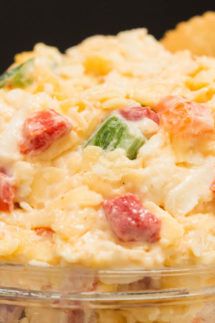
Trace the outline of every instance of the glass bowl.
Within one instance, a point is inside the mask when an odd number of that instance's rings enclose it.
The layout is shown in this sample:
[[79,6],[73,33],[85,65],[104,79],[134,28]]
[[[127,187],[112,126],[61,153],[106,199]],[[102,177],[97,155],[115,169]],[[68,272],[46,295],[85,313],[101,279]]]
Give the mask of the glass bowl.
[[197,267],[154,270],[95,270],[79,268],[59,267],[44,267],[13,265],[0,265],[0,323],[180,323],[215,323],[215,267]]

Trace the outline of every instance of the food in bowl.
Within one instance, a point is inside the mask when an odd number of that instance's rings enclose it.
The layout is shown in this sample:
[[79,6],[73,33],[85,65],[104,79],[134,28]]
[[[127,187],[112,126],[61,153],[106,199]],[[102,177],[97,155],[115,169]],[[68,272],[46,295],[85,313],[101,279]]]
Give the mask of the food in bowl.
[[174,30],[167,31],[162,40],[163,45],[169,50],[174,52],[180,50],[188,49],[194,54],[198,55],[202,55],[215,56],[215,43],[213,35],[211,32],[215,26],[215,14],[213,11],[209,11],[200,16],[196,16],[188,20],[189,21],[179,23]]
[[[13,66],[1,76],[0,81],[0,137],[1,144],[0,159],[0,258],[2,262],[47,266],[68,265],[72,267],[80,266],[96,270],[103,269],[153,269],[192,266],[213,266],[215,262],[215,189],[215,137],[214,126],[215,104],[215,59],[206,57],[193,57],[190,52],[170,53],[143,28],[120,33],[116,36],[94,36],[61,54],[57,49],[41,44],[36,45],[33,51],[17,55]],[[141,314],[128,322],[166,322],[167,314],[163,314],[164,321],[146,311],[147,318],[141,319]],[[98,322],[123,322],[128,315],[117,318],[116,313],[104,315],[100,313],[97,317]],[[94,286],[95,291],[108,283],[100,280]]]

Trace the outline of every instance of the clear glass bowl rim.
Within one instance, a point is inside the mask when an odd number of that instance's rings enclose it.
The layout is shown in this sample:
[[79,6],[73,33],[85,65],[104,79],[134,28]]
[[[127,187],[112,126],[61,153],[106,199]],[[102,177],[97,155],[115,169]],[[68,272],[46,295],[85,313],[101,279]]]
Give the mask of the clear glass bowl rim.
[[10,286],[2,284],[0,279],[0,303],[5,301],[9,304],[19,303],[51,303],[61,307],[67,304],[73,304],[77,302],[103,302],[108,303],[115,302],[131,302],[136,301],[149,303],[154,301],[169,302],[178,301],[182,299],[189,301],[203,297],[211,298],[215,297],[215,266],[197,266],[178,268],[165,268],[149,270],[145,269],[99,269],[99,270],[69,266],[50,266],[48,267],[12,264],[0,264],[0,278],[3,273],[16,277],[27,277],[28,282],[32,279],[38,279],[48,277],[52,275],[59,279],[63,278],[64,281],[73,279],[80,282],[87,279],[93,279],[93,277],[102,277],[109,280],[126,279],[132,279],[136,277],[166,278],[177,279],[177,278],[188,281],[194,278],[198,281],[205,277],[210,277],[214,278],[214,283],[203,286],[188,286],[188,285],[176,288],[140,291],[130,291],[128,290],[121,292],[91,291],[84,290],[78,290],[50,289],[46,291],[33,288],[25,288],[25,286],[21,286],[17,283]]

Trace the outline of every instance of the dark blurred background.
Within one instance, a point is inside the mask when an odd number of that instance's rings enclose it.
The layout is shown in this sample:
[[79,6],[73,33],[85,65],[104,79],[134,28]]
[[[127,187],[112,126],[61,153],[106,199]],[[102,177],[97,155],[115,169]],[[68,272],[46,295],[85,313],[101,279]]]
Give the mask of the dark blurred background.
[[44,42],[50,45],[56,46],[63,50],[77,43],[89,35],[101,33],[104,34],[113,34],[122,30],[139,27],[146,26],[150,32],[158,38],[161,37],[166,30],[175,26],[179,21],[187,19],[194,15],[203,13],[208,10],[215,10],[215,0],[201,0],[187,1],[183,0],[179,1],[169,0],[108,0],[74,0],[67,1],[63,0],[56,1],[42,0],[0,0],[1,7],[0,30],[0,71],[2,71],[12,62],[14,54],[21,51],[32,49],[33,45],[38,42]]

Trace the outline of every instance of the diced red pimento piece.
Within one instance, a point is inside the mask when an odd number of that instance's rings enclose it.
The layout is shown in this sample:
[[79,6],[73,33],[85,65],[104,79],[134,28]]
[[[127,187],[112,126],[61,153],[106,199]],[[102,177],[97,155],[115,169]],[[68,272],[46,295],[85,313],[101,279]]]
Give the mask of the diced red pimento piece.
[[161,123],[165,129],[169,132],[173,134],[182,134],[191,136],[195,137],[195,136],[211,134],[214,133],[214,122],[212,114],[206,105],[193,102],[191,102],[182,97],[174,96],[170,96],[165,98],[154,108],[158,111]]
[[25,155],[30,154],[35,155],[45,151],[57,140],[67,134],[68,134],[71,129],[71,125],[69,120],[52,109],[48,110],[35,112],[31,117],[30,117],[25,120],[22,130],[22,139],[19,146],[20,152]]
[[156,216],[145,209],[138,197],[133,194],[129,193],[128,194],[112,199],[104,201],[103,206],[106,217],[113,231],[119,239],[125,242],[134,241],[144,241],[152,243],[157,241],[160,239],[161,221]]
[[0,211],[7,212],[12,212],[14,208],[15,190],[15,188],[11,181],[11,178],[7,175],[2,172],[0,172]]
[[34,229],[37,235],[38,235],[44,238],[52,238],[54,233],[54,232],[51,228],[47,227],[38,227]]
[[69,313],[68,323],[84,323],[85,319],[84,318],[84,312],[81,310],[77,310],[79,309],[75,310],[74,310]]
[[150,109],[150,107],[147,107],[138,106],[134,107],[124,107],[124,108],[119,110],[120,114],[126,119],[130,121],[139,121],[145,118],[151,119],[153,121],[158,124],[159,124],[159,117],[157,113]]
[[0,173],[2,173],[6,175],[8,174],[8,172],[6,168],[7,167],[0,166]]

